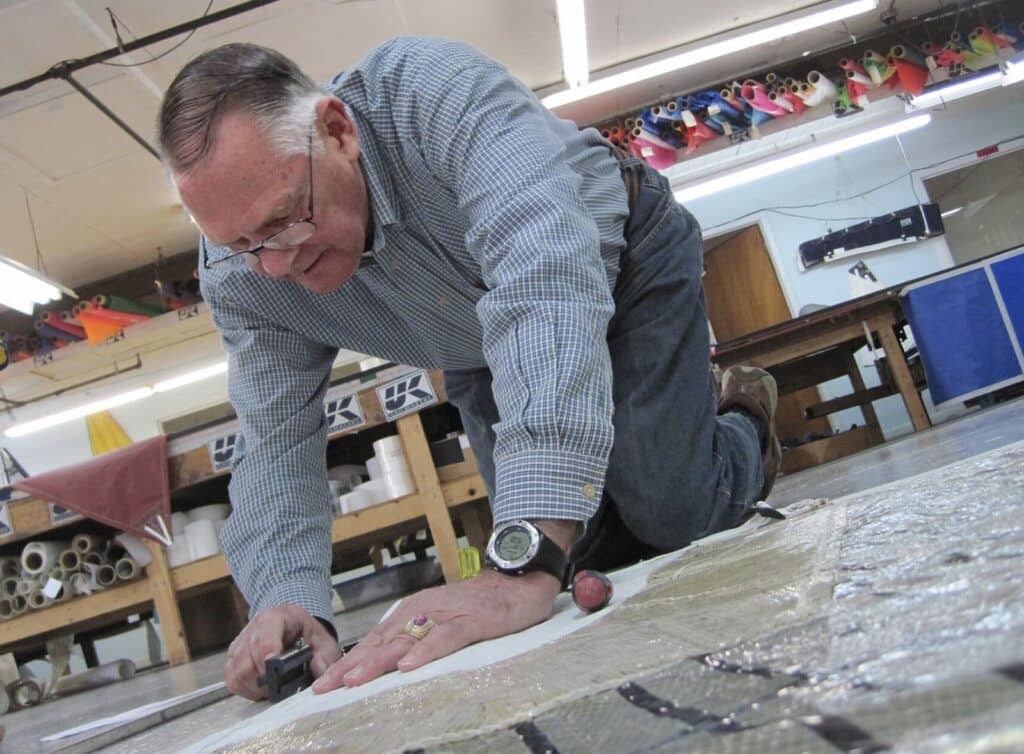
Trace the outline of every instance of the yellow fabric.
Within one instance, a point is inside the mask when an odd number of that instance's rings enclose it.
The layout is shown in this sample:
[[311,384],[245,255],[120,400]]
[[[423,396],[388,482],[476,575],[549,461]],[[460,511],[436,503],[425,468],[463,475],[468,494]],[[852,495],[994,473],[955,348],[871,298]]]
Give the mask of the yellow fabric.
[[86,418],[92,454],[98,456],[113,450],[130,445],[132,441],[109,411],[104,411],[87,416]]

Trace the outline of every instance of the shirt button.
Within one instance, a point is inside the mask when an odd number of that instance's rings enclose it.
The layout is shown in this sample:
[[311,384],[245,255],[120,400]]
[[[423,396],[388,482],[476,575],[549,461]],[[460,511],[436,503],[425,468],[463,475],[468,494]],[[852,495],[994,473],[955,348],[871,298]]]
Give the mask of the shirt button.
[[593,484],[587,483],[582,488],[582,492],[584,496],[589,500],[593,500],[596,495],[596,489]]

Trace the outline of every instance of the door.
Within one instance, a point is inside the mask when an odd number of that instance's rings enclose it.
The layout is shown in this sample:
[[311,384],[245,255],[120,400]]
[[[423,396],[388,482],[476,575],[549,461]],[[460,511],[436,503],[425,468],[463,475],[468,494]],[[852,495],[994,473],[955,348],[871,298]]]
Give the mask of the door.
[[[704,286],[711,326],[717,341],[724,342],[757,330],[786,321],[792,317],[759,226],[754,225],[722,238],[709,240],[705,245],[705,270]],[[777,430],[780,440],[799,438],[810,432],[829,432],[831,426],[826,418],[804,419],[803,408],[821,402],[821,396],[816,386],[781,395],[776,420]]]

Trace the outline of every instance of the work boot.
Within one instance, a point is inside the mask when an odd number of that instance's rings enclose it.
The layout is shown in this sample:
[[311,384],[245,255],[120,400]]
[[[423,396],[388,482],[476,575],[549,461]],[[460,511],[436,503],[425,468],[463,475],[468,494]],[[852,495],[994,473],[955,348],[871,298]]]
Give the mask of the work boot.
[[725,370],[722,379],[718,414],[740,408],[762,423],[766,435],[762,443],[762,464],[764,484],[759,494],[759,500],[766,500],[771,490],[781,464],[781,448],[775,428],[775,418],[778,402],[778,391],[775,379],[766,370],[749,366],[733,366]]

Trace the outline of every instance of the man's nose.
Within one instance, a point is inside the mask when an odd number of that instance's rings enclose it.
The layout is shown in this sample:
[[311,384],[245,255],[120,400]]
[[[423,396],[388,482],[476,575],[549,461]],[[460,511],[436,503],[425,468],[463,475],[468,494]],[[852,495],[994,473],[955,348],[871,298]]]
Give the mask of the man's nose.
[[290,275],[292,271],[292,265],[300,247],[294,247],[288,249],[280,250],[264,249],[259,255],[260,264],[268,276],[277,279],[287,279]]

